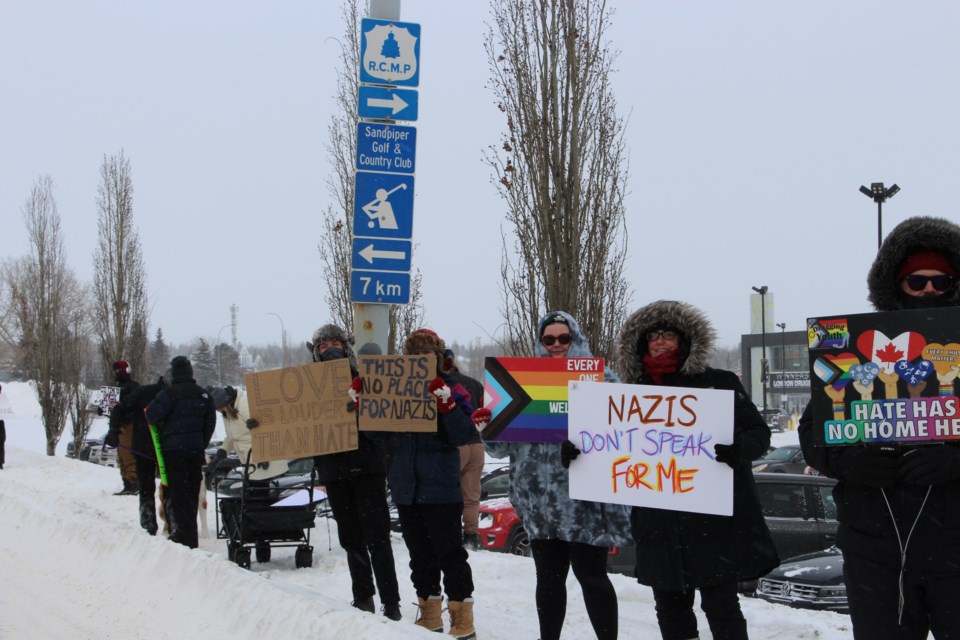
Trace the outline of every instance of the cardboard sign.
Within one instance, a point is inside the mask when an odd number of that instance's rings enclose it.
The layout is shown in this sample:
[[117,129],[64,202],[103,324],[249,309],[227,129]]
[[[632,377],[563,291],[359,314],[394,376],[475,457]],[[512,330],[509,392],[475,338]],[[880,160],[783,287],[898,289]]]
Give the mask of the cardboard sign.
[[570,382],[569,387],[569,438],[582,452],[570,466],[570,497],[576,499],[729,516],[733,510],[733,469],[714,460],[714,445],[733,443],[733,391],[725,390],[583,382]]
[[250,416],[260,422],[259,426],[251,430],[252,440],[251,461],[256,462],[294,459],[358,449],[358,437],[355,414],[347,409],[351,402],[347,392],[353,379],[348,360],[340,359],[328,362],[313,363],[245,375]]
[[840,445],[881,442],[902,442],[917,443],[960,440],[960,400],[955,389],[960,368],[960,308],[888,312],[811,318],[807,319],[815,442],[819,445]]
[[436,398],[429,390],[429,385],[437,376],[437,358],[435,354],[424,355],[361,356],[359,360],[360,376],[364,384],[359,399],[359,424],[362,431],[415,432],[436,432],[438,411]]
[[487,357],[485,361],[485,407],[491,410],[492,419],[483,432],[483,438],[491,440],[525,442],[561,442],[567,439],[568,385],[570,380],[603,382],[604,362],[602,358],[505,358]]
[[99,408],[104,416],[108,416],[114,407],[118,404],[121,390],[121,387],[107,386],[102,386],[92,399],[91,404]]

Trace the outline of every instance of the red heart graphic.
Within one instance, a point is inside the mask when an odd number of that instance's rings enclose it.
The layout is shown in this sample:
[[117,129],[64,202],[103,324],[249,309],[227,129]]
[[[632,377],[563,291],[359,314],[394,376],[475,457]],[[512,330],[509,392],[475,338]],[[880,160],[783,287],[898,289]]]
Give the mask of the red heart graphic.
[[926,345],[926,340],[921,334],[914,332],[904,332],[891,339],[882,332],[877,330],[869,330],[860,334],[856,342],[858,350],[871,361],[875,362],[888,370],[897,362],[903,360],[911,361],[921,356],[922,352]]

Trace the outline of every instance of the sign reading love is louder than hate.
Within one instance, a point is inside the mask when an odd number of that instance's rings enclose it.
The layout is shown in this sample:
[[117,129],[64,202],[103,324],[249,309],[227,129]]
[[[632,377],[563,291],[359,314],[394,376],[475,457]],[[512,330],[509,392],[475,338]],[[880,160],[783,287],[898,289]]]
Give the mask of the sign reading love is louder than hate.
[[960,399],[957,395],[957,378],[960,371],[960,308],[951,308],[821,317],[807,319],[815,443],[821,445],[841,445],[882,442],[905,442],[914,443],[960,440]]
[[603,381],[604,362],[602,358],[505,358],[487,357],[485,361],[485,406],[491,411],[492,419],[483,432],[483,437],[490,440],[536,442],[562,442],[567,438],[568,382],[572,380],[587,381]]
[[247,389],[250,415],[260,423],[252,432],[252,446],[251,461],[257,462],[307,457],[358,449],[358,438],[355,414],[347,408],[350,403],[348,390],[353,379],[348,360],[342,359],[328,362],[314,363],[248,374],[244,378]]
[[714,445],[733,443],[733,391],[725,390],[582,382],[569,382],[569,430],[567,436],[582,452],[570,466],[570,498],[718,515],[733,515],[733,469],[714,460]]
[[429,385],[437,376],[437,358],[435,354],[403,356],[360,356],[359,361],[360,377],[363,385],[358,400],[359,429],[365,431],[414,432],[437,432],[437,398],[429,390]]

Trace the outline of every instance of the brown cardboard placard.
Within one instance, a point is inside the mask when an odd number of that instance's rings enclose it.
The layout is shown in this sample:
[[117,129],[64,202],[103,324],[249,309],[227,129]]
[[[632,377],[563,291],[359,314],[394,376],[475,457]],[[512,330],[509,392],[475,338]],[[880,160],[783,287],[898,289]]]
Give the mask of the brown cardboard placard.
[[437,377],[437,358],[435,354],[419,355],[361,356],[359,360],[360,376],[364,384],[359,399],[359,427],[361,431],[417,432],[436,432],[438,411],[436,397],[428,391],[431,381]]
[[358,449],[358,437],[355,413],[347,409],[350,401],[348,392],[353,376],[347,359],[307,364],[245,375],[250,416],[261,424],[250,432],[253,438],[251,458],[252,462],[294,459]]

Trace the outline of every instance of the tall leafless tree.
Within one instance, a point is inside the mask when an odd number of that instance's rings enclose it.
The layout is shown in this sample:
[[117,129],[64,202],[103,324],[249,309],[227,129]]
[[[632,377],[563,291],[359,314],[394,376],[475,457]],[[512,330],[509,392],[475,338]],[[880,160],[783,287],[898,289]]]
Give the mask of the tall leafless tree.
[[[343,38],[339,41],[340,63],[337,71],[336,108],[328,126],[328,136],[326,147],[329,157],[333,158],[333,171],[326,180],[330,202],[324,211],[322,223],[323,233],[318,248],[323,265],[323,281],[326,285],[324,296],[329,308],[332,322],[342,327],[351,336],[354,332],[350,283],[355,187],[356,128],[358,109],[361,15],[358,0],[344,0],[341,13],[344,24]],[[395,352],[410,331],[422,323],[423,309],[420,291],[421,276],[416,271],[411,278],[409,305],[392,305],[389,315],[388,349]]]
[[105,156],[101,165],[97,199],[98,219],[98,244],[94,256],[94,276],[93,289],[94,319],[104,371],[109,373],[111,362],[120,359],[128,361],[135,372],[145,373],[147,365],[146,357],[148,314],[146,275],[138,233],[134,224],[133,203],[133,186],[130,163],[122,151],[115,156]]
[[[90,366],[99,359],[94,357],[95,347],[91,339],[92,327],[90,311],[86,304],[81,304],[67,310],[67,334],[65,342],[65,366],[68,372],[66,387],[69,399],[68,413],[72,424],[71,436],[74,444],[74,451],[80,452],[92,423],[93,413],[90,409],[90,390],[103,376],[96,365]],[[78,292],[84,302],[88,297],[85,287]]]
[[84,302],[81,288],[67,266],[60,219],[53,193],[53,181],[48,175],[38,179],[22,208],[23,219],[26,226],[30,248],[29,255],[5,265],[4,274],[8,290],[14,329],[26,375],[35,385],[46,437],[47,454],[52,456],[64,429],[70,401],[69,386],[75,382],[69,363],[71,323]]
[[575,315],[588,337],[594,353],[609,358],[631,294],[623,273],[626,245],[624,200],[628,168],[623,119],[618,115],[610,79],[617,54],[605,40],[612,13],[604,0],[494,0],[491,4],[492,24],[484,41],[491,75],[489,84],[507,124],[499,145],[489,147],[485,160],[493,171],[493,181],[507,206],[502,258],[504,334],[501,340],[510,354],[530,355],[532,328],[545,312],[561,309]]

